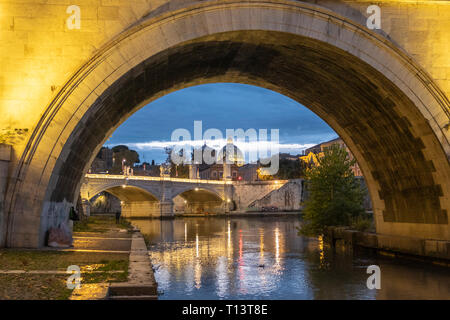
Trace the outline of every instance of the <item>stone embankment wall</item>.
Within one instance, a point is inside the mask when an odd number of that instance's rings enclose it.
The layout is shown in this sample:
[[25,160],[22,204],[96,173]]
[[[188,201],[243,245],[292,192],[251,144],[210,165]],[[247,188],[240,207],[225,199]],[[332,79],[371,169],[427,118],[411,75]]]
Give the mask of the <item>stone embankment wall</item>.
[[344,227],[328,227],[324,233],[324,241],[334,246],[339,241],[345,245],[355,246],[374,249],[389,256],[414,257],[419,257],[437,264],[450,266],[450,241],[443,240],[423,239],[401,236],[363,232],[347,229]]
[[239,182],[233,184],[232,198],[236,206],[236,211],[244,211],[248,208],[250,204],[257,200],[262,198],[271,192],[280,188],[287,181],[281,181],[278,183],[274,183],[271,181],[255,181],[251,182]]

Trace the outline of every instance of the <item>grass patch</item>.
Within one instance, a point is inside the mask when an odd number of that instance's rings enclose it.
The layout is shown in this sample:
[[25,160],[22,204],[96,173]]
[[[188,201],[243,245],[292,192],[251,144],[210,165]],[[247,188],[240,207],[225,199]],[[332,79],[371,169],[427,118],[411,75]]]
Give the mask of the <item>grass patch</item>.
[[[112,282],[123,282],[128,280],[129,253],[91,252],[62,251],[44,250],[34,250],[0,249],[0,270],[23,270],[27,271],[38,270],[66,271],[69,266],[76,265],[81,268],[82,283],[89,284]],[[70,297],[72,290],[67,289],[66,282],[70,274],[0,274],[0,299],[22,299],[43,300],[66,299]],[[132,227],[130,222],[123,219],[117,224],[114,216],[92,216],[88,220],[76,221],[74,227],[74,232],[107,232],[118,233],[120,228],[131,231]],[[112,271],[120,272],[109,273]]]
[[[125,282],[128,278],[128,254],[90,253],[68,252],[38,251],[33,251],[11,250],[5,249],[0,251],[0,269],[5,270],[66,270],[69,265],[76,265],[80,266],[82,279],[82,283],[89,284],[111,282]],[[53,300],[68,299],[73,291],[66,288],[66,283],[69,274],[65,275],[57,274],[53,275],[41,274],[0,274],[0,299],[21,299],[44,300]],[[122,271],[118,273],[107,273],[111,271]]]
[[116,220],[114,216],[106,215],[104,216],[92,216],[85,220],[75,221],[73,229],[74,232],[94,232],[103,233],[114,230],[119,229],[126,229],[131,232],[132,227],[131,223],[124,219],[120,219],[119,223],[116,224]]
[[2,249],[0,252],[0,270],[24,270],[28,271],[33,270],[67,270],[67,267],[71,265],[79,265],[83,270],[83,267],[94,264],[104,264],[106,263],[108,270],[127,270],[128,266],[128,254],[124,253],[98,253],[49,251],[27,250],[20,250]]
[[66,285],[67,276],[63,275],[22,275],[0,274],[0,300],[65,300],[69,298],[73,290],[68,289]]
[[117,273],[106,273],[108,272],[100,273],[82,273],[82,284],[84,283],[88,284],[95,283],[116,282],[126,282],[128,278],[128,273],[126,270],[125,272]]

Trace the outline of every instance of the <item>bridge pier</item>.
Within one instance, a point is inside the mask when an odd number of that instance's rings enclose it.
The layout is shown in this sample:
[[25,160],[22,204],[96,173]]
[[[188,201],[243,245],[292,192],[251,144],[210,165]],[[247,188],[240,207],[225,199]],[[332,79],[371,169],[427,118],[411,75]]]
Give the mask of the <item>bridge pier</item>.
[[121,216],[125,218],[157,218],[161,216],[161,210],[160,203],[155,201],[121,201]]
[[3,247],[5,243],[5,237],[7,226],[6,227],[7,221],[5,206],[5,194],[8,180],[8,176],[9,166],[11,159],[11,146],[4,144],[0,144],[0,247]]
[[174,203],[171,199],[171,201],[160,202],[159,204],[160,210],[160,218],[164,219],[167,218],[173,218],[174,216]]
[[89,200],[87,199],[82,199],[82,201],[81,203],[83,211],[85,216],[88,217],[90,216],[91,208],[91,204]]

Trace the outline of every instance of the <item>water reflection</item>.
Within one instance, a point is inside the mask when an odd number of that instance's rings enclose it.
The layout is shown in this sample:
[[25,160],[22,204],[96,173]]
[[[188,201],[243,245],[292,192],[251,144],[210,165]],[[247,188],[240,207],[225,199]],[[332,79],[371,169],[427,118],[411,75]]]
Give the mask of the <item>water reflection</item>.
[[[133,220],[150,239],[150,250],[153,264],[157,269],[155,275],[160,290],[164,292],[160,299],[419,299],[450,299],[450,277],[448,269],[420,264],[416,262],[402,262],[398,260],[385,259],[347,250],[333,252],[323,244],[322,239],[298,237],[296,227],[300,226],[300,220],[294,217],[267,218],[181,218],[173,220]],[[381,267],[381,290],[369,290],[366,286],[367,275],[366,267],[375,263]]]

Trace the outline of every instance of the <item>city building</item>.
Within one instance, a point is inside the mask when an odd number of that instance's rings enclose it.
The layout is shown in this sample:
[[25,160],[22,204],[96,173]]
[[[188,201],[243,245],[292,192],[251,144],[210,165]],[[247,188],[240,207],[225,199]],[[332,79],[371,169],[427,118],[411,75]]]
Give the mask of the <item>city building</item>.
[[259,166],[260,168],[260,163],[249,163],[251,164],[246,164],[238,168],[238,179],[236,180],[243,181],[255,181],[259,180],[258,171]]
[[[324,155],[324,151],[328,149],[331,146],[337,144],[346,149],[349,155],[349,159],[354,159],[354,156],[341,138],[338,138],[322,143],[316,145],[305,150],[304,155],[299,158],[309,165],[314,165],[314,166],[318,164],[318,159]],[[356,161],[352,168],[353,173],[357,177],[362,177],[363,175],[361,169]]]
[[211,180],[223,180],[224,178],[236,181],[244,179],[239,173],[240,167],[244,166],[244,155],[240,149],[232,143],[232,139],[228,139],[226,145],[216,154],[216,150],[205,145],[203,145],[202,150],[203,155],[210,153],[213,159],[215,159],[213,164],[206,164],[204,159],[198,166],[198,175],[200,179]]

